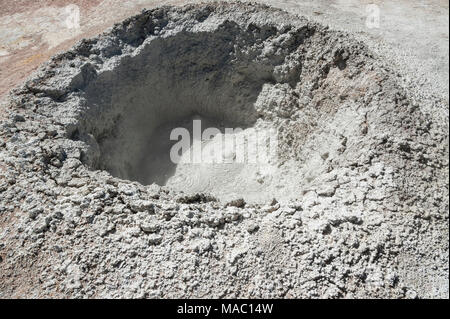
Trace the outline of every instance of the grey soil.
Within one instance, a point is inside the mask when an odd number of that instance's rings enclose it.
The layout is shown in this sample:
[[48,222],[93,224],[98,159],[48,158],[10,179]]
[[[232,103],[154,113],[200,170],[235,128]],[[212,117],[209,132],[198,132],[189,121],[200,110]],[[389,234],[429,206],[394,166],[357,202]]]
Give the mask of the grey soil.
[[[164,7],[142,12],[95,38],[82,41],[72,49],[51,59],[22,87],[12,92],[6,117],[0,125],[0,227],[0,297],[148,297],[238,297],[333,298],[366,297],[409,298],[448,297],[448,120],[425,112],[443,99],[424,97],[403,88],[401,78],[389,65],[350,35],[330,29],[285,12],[256,4],[213,3],[176,8]],[[269,174],[262,174],[260,167],[221,167],[200,172],[196,166],[172,166],[158,141],[171,129],[198,116],[219,127],[276,128],[279,134],[279,155],[270,166]]]

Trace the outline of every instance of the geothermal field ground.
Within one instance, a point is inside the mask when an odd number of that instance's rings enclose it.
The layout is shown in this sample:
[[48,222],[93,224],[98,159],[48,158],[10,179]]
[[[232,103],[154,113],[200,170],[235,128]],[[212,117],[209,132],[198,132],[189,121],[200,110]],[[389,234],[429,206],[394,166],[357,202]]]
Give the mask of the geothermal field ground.
[[20,1],[0,4],[0,298],[449,298],[449,220],[448,1],[216,1]]

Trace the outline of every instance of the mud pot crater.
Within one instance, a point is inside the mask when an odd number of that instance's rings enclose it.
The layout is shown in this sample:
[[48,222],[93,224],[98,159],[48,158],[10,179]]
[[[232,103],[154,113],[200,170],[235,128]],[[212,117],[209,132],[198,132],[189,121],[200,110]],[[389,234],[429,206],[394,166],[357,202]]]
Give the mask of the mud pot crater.
[[[0,221],[5,230],[0,235],[0,284],[0,296],[125,297],[284,297],[303,298],[448,296],[448,137],[448,123],[423,112],[423,106],[440,105],[441,101],[407,91],[401,84],[400,77],[383,58],[373,55],[364,44],[350,36],[285,12],[261,5],[236,3],[213,3],[147,10],[49,60],[23,86],[13,91],[0,127],[1,147]],[[197,141],[209,148],[216,144],[227,128],[241,128],[243,132],[277,132],[277,152],[264,163],[194,164],[185,161],[173,164],[168,156],[174,142],[168,138],[174,128],[185,128],[192,137],[194,120],[200,120],[203,128],[214,127],[219,130],[211,138]],[[233,151],[225,150],[223,155],[235,159]],[[235,142],[241,133],[234,132]]]
[[[54,92],[53,99],[72,107],[76,103],[74,118],[66,134],[71,140],[84,142],[83,163],[92,169],[104,170],[116,177],[148,185],[154,183],[189,193],[206,192],[226,201],[240,196],[250,202],[263,202],[271,197],[285,201],[298,199],[314,180],[328,172],[331,166],[345,165],[349,155],[358,157],[358,150],[344,154],[343,150],[357,143],[369,144],[370,138],[361,134],[368,126],[364,109],[364,94],[376,95],[379,81],[374,71],[364,67],[364,57],[357,52],[360,46],[346,47],[340,45],[338,39],[327,39],[323,30],[300,19],[295,23],[282,22],[282,14],[275,14],[274,20],[262,23],[263,16],[258,12],[246,19],[246,23],[238,23],[226,9],[215,14],[207,8],[196,16],[180,17],[163,9],[153,12],[153,17],[142,15],[126,22],[124,27],[117,28],[97,39],[86,40],[74,50],[59,57],[52,63],[59,66],[51,85],[60,87],[55,78],[64,76],[67,87],[59,89],[53,87],[45,92]],[[245,133],[255,129],[258,133],[276,130],[277,151],[274,155],[258,148],[258,156],[267,157],[264,163],[248,163],[248,148],[244,164],[174,164],[168,155],[174,142],[169,139],[171,130],[178,127],[192,128],[193,118],[202,119],[203,128],[216,127],[223,133],[225,128],[243,128]]]

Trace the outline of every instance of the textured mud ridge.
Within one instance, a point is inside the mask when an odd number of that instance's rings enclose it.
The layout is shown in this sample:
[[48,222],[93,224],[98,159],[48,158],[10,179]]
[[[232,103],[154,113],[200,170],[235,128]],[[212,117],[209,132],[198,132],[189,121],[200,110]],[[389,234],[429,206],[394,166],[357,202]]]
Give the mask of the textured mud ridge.
[[[402,298],[429,297],[448,297],[448,121],[437,121],[420,110],[422,105],[435,103],[407,93],[398,83],[398,76],[379,58],[349,36],[266,6],[216,3],[177,8],[164,7],[148,11],[127,20],[96,38],[85,40],[71,50],[53,58],[22,87],[12,93],[6,116],[1,122],[0,203],[0,297],[305,297],[309,298],[378,297]],[[206,172],[191,166],[172,166],[163,155],[159,156],[158,140],[173,128],[199,117],[212,126],[251,129],[275,128],[279,135],[279,155],[265,175],[259,167],[243,167],[229,171],[222,167]]]

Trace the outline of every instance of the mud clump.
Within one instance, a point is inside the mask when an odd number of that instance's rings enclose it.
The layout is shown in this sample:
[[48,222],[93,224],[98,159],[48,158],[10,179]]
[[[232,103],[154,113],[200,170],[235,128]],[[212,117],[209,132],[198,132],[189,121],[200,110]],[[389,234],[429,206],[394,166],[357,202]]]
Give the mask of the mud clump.
[[[352,37],[273,8],[257,5],[215,3],[180,7],[163,7],[142,12],[95,38],[84,40],[69,51],[54,57],[23,86],[12,93],[7,116],[1,123],[0,183],[0,297],[169,297],[266,297],[309,298],[390,297],[448,297],[448,137],[442,123],[421,112],[420,106],[398,83],[396,74]],[[179,126],[191,130],[191,121],[200,119],[213,128],[242,127],[242,132],[276,130],[278,139],[277,156],[260,165],[174,165],[167,156],[171,144],[165,142],[170,131]]]

